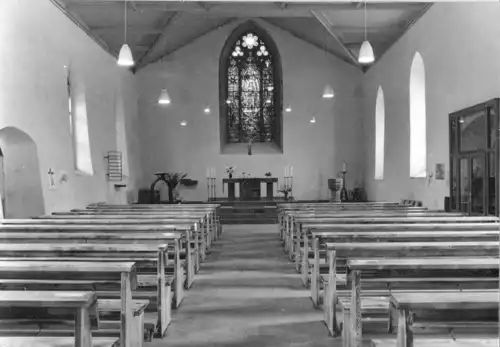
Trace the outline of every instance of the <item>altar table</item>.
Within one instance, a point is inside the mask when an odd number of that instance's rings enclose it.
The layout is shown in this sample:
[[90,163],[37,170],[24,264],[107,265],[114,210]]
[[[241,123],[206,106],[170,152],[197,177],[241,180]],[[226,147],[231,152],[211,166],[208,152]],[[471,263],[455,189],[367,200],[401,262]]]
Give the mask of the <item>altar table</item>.
[[267,200],[273,200],[273,184],[278,182],[278,178],[268,177],[264,178],[225,178],[222,180],[223,186],[227,183],[228,189],[228,201],[236,201],[235,192],[235,184],[238,183],[240,191],[240,200],[261,200],[261,184],[262,182],[266,183]]

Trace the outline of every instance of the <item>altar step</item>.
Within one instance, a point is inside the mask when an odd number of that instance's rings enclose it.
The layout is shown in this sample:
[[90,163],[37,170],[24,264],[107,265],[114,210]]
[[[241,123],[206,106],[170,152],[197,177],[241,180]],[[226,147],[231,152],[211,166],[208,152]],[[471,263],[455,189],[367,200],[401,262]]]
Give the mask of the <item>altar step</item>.
[[219,210],[220,217],[223,224],[273,224],[277,222],[277,214],[276,203],[269,202],[265,203],[240,203],[223,203]]

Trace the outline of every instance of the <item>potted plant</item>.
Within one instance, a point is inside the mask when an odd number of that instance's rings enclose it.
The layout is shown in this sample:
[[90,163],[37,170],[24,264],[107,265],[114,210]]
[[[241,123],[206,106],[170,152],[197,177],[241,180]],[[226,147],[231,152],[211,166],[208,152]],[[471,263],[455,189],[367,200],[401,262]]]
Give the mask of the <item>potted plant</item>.
[[228,177],[231,179],[236,167],[234,166],[226,166],[226,173],[228,173]]
[[283,194],[284,196],[284,200],[288,200],[288,195],[292,190],[293,189],[289,186],[283,186],[278,189],[278,192]]
[[178,186],[182,179],[183,179],[188,175],[185,173],[166,173],[165,176],[165,180],[167,184],[168,188],[169,199],[169,203],[172,204],[174,203],[174,191]]

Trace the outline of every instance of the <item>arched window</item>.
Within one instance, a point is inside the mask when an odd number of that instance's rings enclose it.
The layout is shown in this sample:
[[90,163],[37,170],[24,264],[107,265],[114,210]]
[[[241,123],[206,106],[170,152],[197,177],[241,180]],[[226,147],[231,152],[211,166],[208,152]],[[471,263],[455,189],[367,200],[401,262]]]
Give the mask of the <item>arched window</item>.
[[424,63],[421,55],[417,52],[413,59],[410,72],[410,160],[410,177],[415,178],[419,178],[426,177],[427,166],[426,159],[426,99],[425,70]]
[[69,118],[70,132],[72,137],[74,157],[74,163],[76,172],[86,175],[93,175],[93,167],[91,153],[89,134],[87,115],[87,107],[86,102],[85,87],[81,80],[82,79],[73,79],[70,75],[68,70],[67,78]]
[[221,141],[222,146],[246,142],[275,144],[282,148],[281,125],[282,97],[281,66],[279,55],[275,44],[269,35],[254,22],[250,21],[236,28],[225,43],[220,59],[220,97]]
[[385,142],[385,103],[383,90],[381,86],[380,86],[377,93],[375,113],[375,179],[383,179],[384,175],[384,164]]

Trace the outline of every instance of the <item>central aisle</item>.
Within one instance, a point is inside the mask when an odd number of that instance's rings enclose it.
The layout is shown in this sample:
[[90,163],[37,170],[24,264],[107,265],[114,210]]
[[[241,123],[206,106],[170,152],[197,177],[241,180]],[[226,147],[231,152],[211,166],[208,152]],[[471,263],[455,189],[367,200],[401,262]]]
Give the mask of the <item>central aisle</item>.
[[322,321],[323,311],[314,309],[307,290],[302,286],[299,276],[287,258],[279,241],[276,225],[224,225],[224,233],[198,274],[193,287],[187,294],[178,312],[174,312],[174,320],[164,340],[157,340],[145,346],[189,346],[193,347],[238,346],[272,347],[288,346],[295,347],[316,346],[335,346],[335,340],[330,338]]

